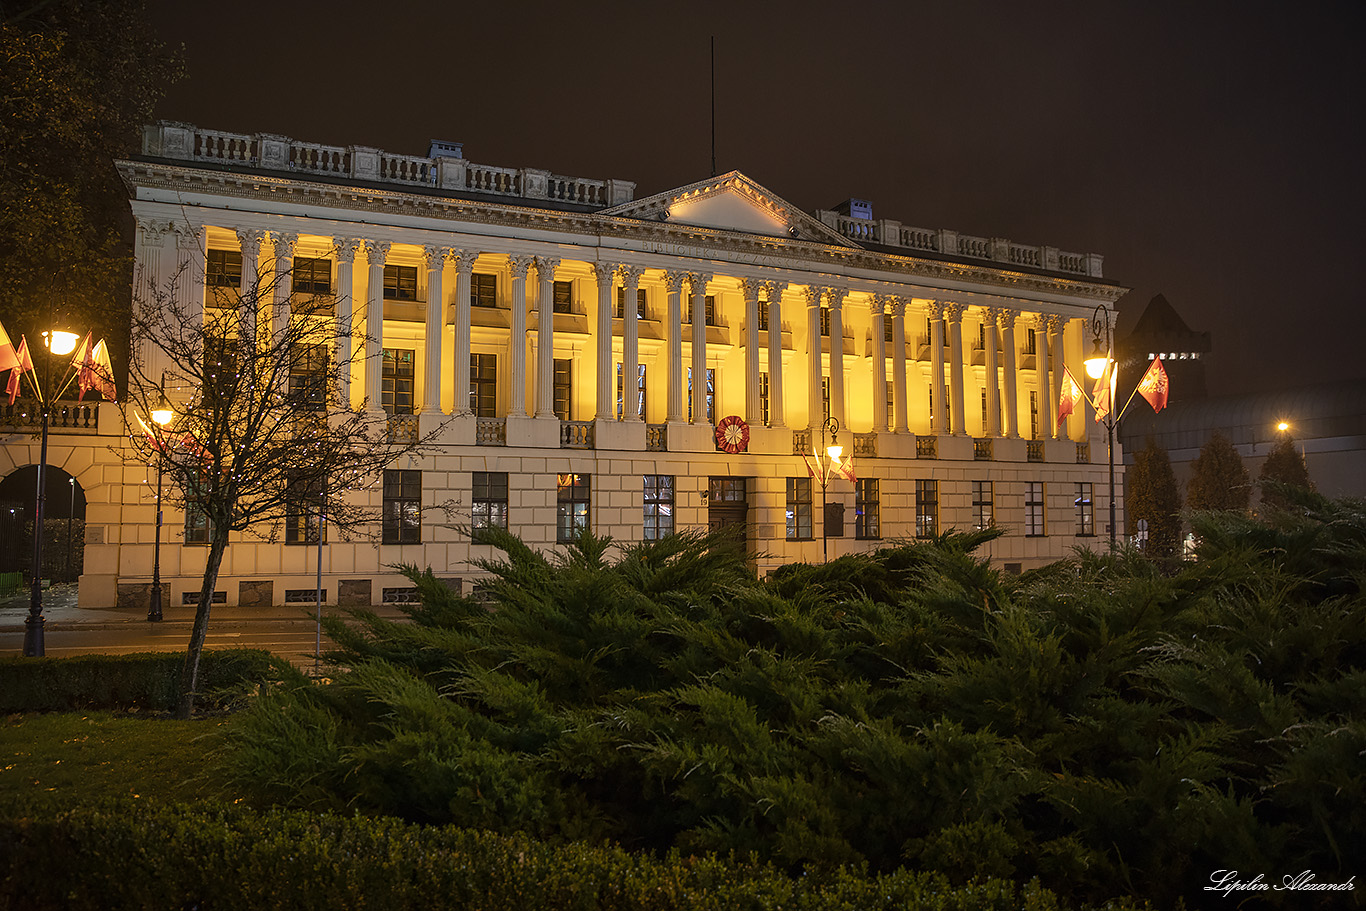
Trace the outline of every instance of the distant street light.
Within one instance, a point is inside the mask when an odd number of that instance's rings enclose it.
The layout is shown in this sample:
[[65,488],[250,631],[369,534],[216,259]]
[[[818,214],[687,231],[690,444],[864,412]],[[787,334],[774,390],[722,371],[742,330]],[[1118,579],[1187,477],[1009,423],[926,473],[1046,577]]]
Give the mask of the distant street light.
[[162,593],[159,559],[163,512],[162,504],[163,488],[164,448],[165,442],[162,432],[175,416],[167,400],[165,393],[165,375],[163,371],[158,407],[151,411],[152,419],[158,427],[155,446],[157,465],[156,521],[154,539],[154,556],[153,577],[147,621],[157,622],[163,620]]

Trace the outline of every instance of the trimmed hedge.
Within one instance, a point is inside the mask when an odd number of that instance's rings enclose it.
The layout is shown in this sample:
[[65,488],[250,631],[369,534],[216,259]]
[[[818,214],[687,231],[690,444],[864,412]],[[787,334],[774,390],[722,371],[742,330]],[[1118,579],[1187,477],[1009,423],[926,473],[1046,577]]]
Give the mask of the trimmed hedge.
[[[249,911],[256,909],[467,909],[473,911],[731,911],[770,909],[789,911],[1053,911],[1060,907],[1056,896],[1034,883],[1018,888],[1008,880],[991,879],[955,888],[939,875],[904,872],[869,877],[847,868],[818,876],[791,877],[769,866],[708,856],[655,859],[614,848],[580,844],[550,845],[522,836],[504,836],[449,827],[424,827],[386,818],[347,817],[292,811],[255,812],[241,807],[121,804],[79,810],[51,819],[0,820],[0,909],[155,908]],[[1113,911],[1143,906],[1122,901],[1108,906]]]
[[[122,655],[91,655],[63,658],[0,657],[0,713],[26,712],[75,711],[98,709],[172,711],[179,696],[179,678],[185,659],[184,653],[159,652]],[[216,694],[222,702],[233,690],[278,678],[281,660],[260,649],[204,650],[199,673],[201,707],[212,707]]]

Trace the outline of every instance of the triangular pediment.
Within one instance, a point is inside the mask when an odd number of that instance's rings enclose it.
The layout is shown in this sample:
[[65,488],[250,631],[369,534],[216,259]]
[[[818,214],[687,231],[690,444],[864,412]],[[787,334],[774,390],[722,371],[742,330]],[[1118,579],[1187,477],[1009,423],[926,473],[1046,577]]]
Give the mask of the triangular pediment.
[[633,201],[623,205],[604,210],[600,214],[752,234],[850,246],[854,243],[736,170],[723,175]]

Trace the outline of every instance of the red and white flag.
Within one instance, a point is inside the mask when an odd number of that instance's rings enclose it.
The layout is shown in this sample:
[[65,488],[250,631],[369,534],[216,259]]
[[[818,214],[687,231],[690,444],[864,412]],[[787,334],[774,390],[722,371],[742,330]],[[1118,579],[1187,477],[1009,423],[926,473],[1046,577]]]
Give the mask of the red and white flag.
[[21,337],[21,342],[16,352],[17,365],[12,369],[6,391],[8,395],[8,402],[12,405],[15,401],[19,393],[23,373],[34,370],[33,365],[25,337]]
[[1073,413],[1078,402],[1082,400],[1084,394],[1080,386],[1073,377],[1068,368],[1064,367],[1064,375],[1058,409],[1057,430],[1060,431],[1066,418]]
[[1156,412],[1160,412],[1167,404],[1169,392],[1169,380],[1162,362],[1162,358],[1154,358],[1137,387],[1138,392],[1146,399]]
[[853,484],[857,484],[857,479],[854,472],[852,464],[852,455],[848,458],[835,461],[834,466],[837,473]]
[[1107,356],[1107,361],[1105,369],[1095,383],[1091,396],[1095,412],[1095,422],[1100,423],[1113,410],[1116,387],[1117,370],[1112,351]]
[[811,455],[803,451],[802,454],[804,461],[810,477],[814,479],[818,477]]
[[98,391],[110,402],[116,401],[116,391],[113,380],[112,366],[105,341],[94,342],[92,333],[88,333],[73,355],[72,362],[77,371],[78,401],[82,400],[85,393],[92,388]]
[[13,369],[19,366],[17,352],[2,325],[0,325],[0,371]]

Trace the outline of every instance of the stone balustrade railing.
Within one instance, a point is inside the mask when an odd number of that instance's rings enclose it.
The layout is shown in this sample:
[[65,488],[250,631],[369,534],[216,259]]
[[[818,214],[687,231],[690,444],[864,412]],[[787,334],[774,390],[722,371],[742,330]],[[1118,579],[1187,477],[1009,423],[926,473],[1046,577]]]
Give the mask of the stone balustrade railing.
[[808,429],[793,430],[793,455],[811,454],[813,452],[811,440],[811,431]]
[[851,217],[830,210],[817,210],[816,215],[822,222],[853,241],[905,249],[911,252],[922,252],[1002,263],[1027,268],[1081,275],[1094,278],[1103,278],[1103,256],[1099,254],[1084,254],[1061,251],[1057,247],[1019,244],[1004,238],[991,238],[971,236],[946,229],[935,230],[906,226],[895,220],[885,219],[875,220]]
[[916,457],[919,459],[933,459],[937,458],[937,437],[933,436],[917,436],[915,441],[916,443]]
[[416,415],[390,415],[387,419],[387,435],[389,443],[413,444],[417,442],[419,433],[419,423]]
[[314,174],[412,186],[426,186],[447,190],[575,203],[603,208],[633,200],[635,182],[613,179],[603,180],[556,175],[544,169],[510,169],[476,164],[459,157],[432,158],[400,155],[362,146],[335,147],[300,141],[274,134],[237,134],[201,129],[189,124],[162,121],[144,128],[142,150],[146,156]]
[[[50,432],[78,432],[93,433],[98,431],[99,402],[57,402],[52,406],[48,421]],[[42,423],[41,408],[36,400],[20,398],[11,404],[7,400],[0,400],[0,428],[8,430],[30,430],[35,433],[40,432]]]
[[561,427],[560,442],[561,448],[578,448],[589,449],[594,448],[594,421],[561,421]]
[[854,433],[853,438],[853,456],[863,458],[877,458],[877,433]]
[[646,424],[646,451],[668,451],[667,438],[667,424]]
[[476,445],[487,445],[506,446],[506,418],[497,418],[477,417],[476,422]]

